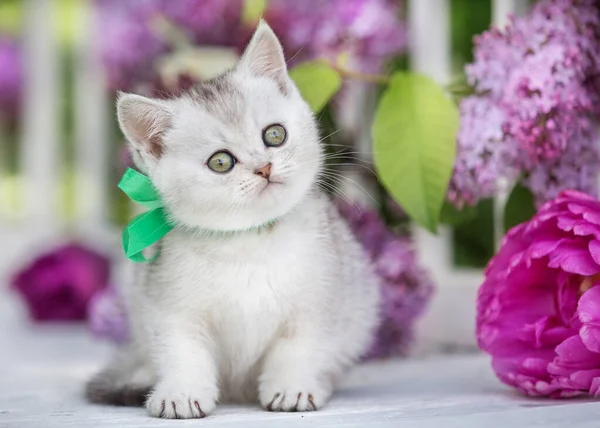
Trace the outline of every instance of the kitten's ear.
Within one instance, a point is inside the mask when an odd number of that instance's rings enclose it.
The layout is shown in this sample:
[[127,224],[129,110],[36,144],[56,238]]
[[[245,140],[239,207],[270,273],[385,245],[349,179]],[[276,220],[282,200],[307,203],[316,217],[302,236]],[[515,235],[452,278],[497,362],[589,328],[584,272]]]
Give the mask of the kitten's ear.
[[171,109],[163,102],[138,95],[133,94],[121,93],[118,98],[117,105],[117,114],[121,130],[142,159],[156,161],[162,154],[164,150],[163,141],[163,135],[171,125],[172,113]]
[[267,77],[275,80],[285,94],[288,83],[288,79],[287,68],[282,47],[277,37],[266,21],[261,19],[256,30],[243,55],[238,65],[239,68],[246,70],[254,76],[263,77]]

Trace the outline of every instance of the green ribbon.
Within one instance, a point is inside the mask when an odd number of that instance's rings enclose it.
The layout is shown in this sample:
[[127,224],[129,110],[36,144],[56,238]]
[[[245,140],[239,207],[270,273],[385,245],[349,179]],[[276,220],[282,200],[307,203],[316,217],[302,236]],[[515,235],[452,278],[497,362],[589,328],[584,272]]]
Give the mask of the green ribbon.
[[173,225],[169,223],[162,203],[159,194],[148,177],[130,168],[128,168],[119,182],[118,187],[133,201],[144,206],[150,210],[137,216],[127,225],[123,232],[122,239],[123,247],[127,258],[137,263],[149,262],[155,259],[158,254],[149,259],[145,258],[142,251],[158,241],[173,229]]

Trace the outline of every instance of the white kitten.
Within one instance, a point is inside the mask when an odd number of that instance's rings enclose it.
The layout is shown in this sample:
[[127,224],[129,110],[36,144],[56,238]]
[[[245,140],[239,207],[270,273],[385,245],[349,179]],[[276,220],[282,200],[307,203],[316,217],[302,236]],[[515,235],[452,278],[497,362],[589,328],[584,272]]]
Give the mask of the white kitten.
[[147,265],[141,265],[131,307],[135,343],[88,384],[87,395],[93,401],[126,404],[141,404],[142,394],[150,391],[146,405],[150,415],[168,418],[201,418],[213,411],[218,400],[249,401],[258,399],[264,408],[275,411],[306,411],[321,408],[331,395],[336,381],[367,349],[378,321],[379,285],[368,259],[329,199],[319,189],[316,182],[323,160],[316,124],[310,110],[289,77],[280,43],[267,24],[262,21],[237,67],[229,73],[202,84],[180,98],[162,101],[129,94],[121,96],[118,103],[119,122],[134,152],[137,167],[151,178],[177,226],[160,243],[160,258]]

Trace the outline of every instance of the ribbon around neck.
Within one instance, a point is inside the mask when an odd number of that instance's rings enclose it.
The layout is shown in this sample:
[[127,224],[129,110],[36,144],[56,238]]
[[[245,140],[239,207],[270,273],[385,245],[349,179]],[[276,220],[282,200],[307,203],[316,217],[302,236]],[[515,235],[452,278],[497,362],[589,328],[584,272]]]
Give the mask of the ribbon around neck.
[[123,175],[118,186],[131,200],[149,209],[149,210],[135,217],[125,228],[123,232],[122,239],[123,248],[127,258],[137,263],[149,262],[155,259],[158,254],[149,259],[144,256],[142,251],[158,241],[174,228],[169,222],[159,195],[156,189],[148,177],[130,168],[128,168]]

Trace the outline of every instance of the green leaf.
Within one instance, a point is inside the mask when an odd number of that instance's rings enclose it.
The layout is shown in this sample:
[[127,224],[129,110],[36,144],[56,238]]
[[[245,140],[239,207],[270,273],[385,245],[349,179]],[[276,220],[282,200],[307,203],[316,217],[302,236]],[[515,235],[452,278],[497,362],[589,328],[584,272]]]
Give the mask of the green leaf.
[[8,33],[12,35],[19,35],[20,25],[22,22],[23,8],[20,1],[16,0],[4,0],[0,2],[0,33]]
[[503,222],[505,231],[507,231],[515,226],[531,219],[536,212],[535,203],[534,198],[530,190],[525,187],[521,184],[517,183],[511,192],[505,205]]
[[446,201],[443,205],[441,212],[440,222],[446,224],[453,226],[457,226],[465,223],[472,220],[477,216],[478,212],[476,206],[471,206],[467,205],[463,206],[460,210],[455,207],[452,203]]
[[249,26],[255,26],[263,15],[265,9],[267,4],[267,0],[245,0],[243,7],[242,14],[242,23]]
[[303,63],[291,69],[289,73],[291,77],[294,81],[303,97],[310,106],[314,112],[319,112],[337,92],[341,86],[342,80],[338,72],[331,67],[327,62],[320,60],[316,60]]
[[456,152],[456,135],[459,123],[459,116],[456,106],[445,94],[442,88],[430,78],[419,74],[399,72],[392,76],[389,86],[384,92],[376,112],[373,128],[375,163],[381,182],[411,218],[432,232],[436,231],[453,168]]

